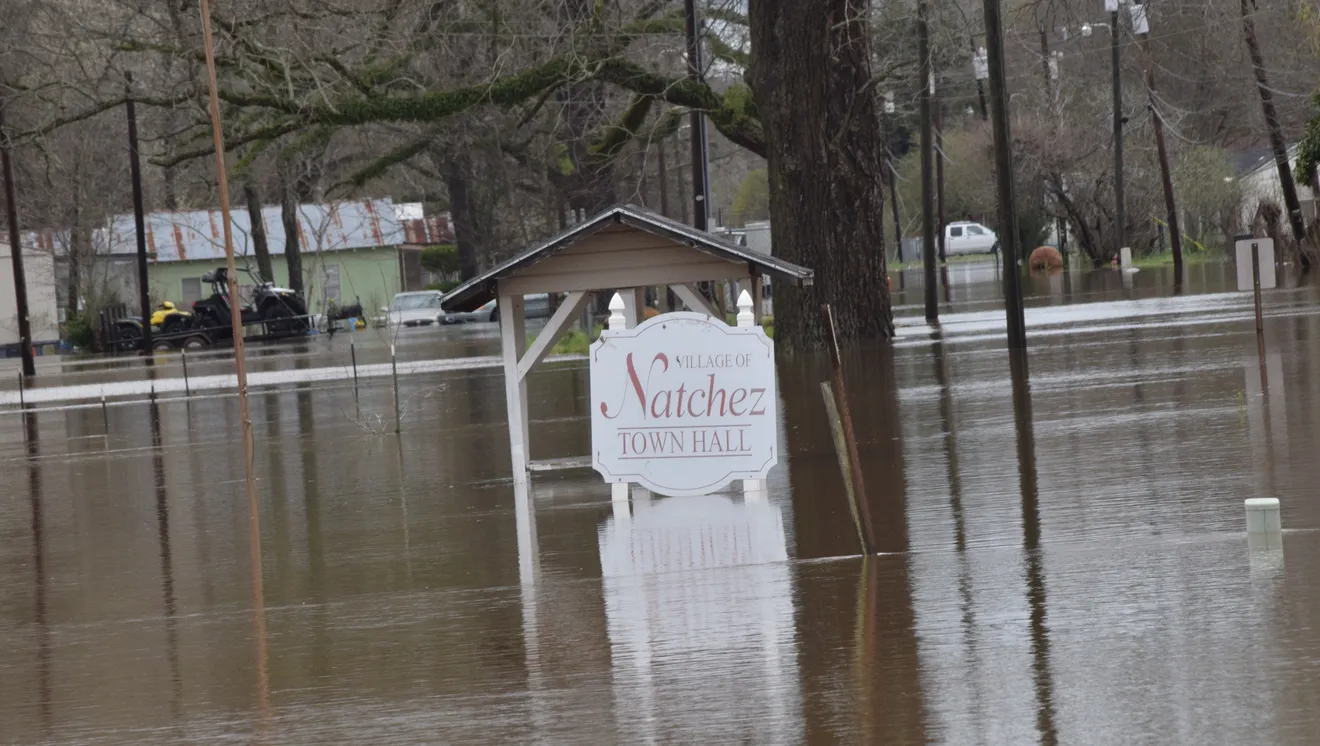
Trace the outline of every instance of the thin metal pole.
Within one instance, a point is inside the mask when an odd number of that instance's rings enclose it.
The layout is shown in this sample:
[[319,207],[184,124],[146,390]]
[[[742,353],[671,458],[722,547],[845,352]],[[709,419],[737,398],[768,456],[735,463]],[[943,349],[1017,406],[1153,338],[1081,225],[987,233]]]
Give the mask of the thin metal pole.
[[1260,276],[1259,249],[1258,243],[1253,241],[1252,246],[1252,255],[1253,289],[1256,331],[1259,339],[1263,339],[1263,319],[1261,299]]
[[258,495],[256,487],[253,436],[248,397],[244,339],[233,242],[229,192],[225,162],[224,139],[220,108],[209,0],[199,0],[206,58],[212,127],[228,280],[232,329],[244,456],[246,493],[249,518],[249,543],[255,631],[258,649],[258,674],[259,704],[263,714],[269,711],[269,687],[265,653],[266,639]]
[[1005,302],[1008,347],[1013,350],[1026,348],[1026,341],[1019,261],[1018,235],[1010,145],[1011,139],[1004,65],[1003,31],[999,0],[984,0],[983,6],[986,23],[987,58],[993,119],[992,124],[995,154],[998,206],[998,220],[999,238],[1004,264]]
[[142,325],[142,350],[146,357],[148,367],[154,364],[152,331],[150,321],[152,313],[149,293],[148,278],[147,249],[145,231],[144,202],[141,173],[139,141],[132,87],[133,78],[131,73],[126,73],[126,110],[130,151],[130,168],[136,239],[138,280]]
[[[690,117],[693,196],[693,227],[706,232],[709,224],[709,190],[708,143],[705,114],[693,108]],[[688,72],[689,80],[700,80],[702,72],[702,59],[695,0],[685,0],[685,20]]]
[[103,428],[105,435],[109,435],[108,407],[106,398],[104,394],[101,395],[101,406],[103,417]]
[[35,363],[33,354],[26,281],[21,249],[21,241],[16,201],[14,175],[11,158],[12,142],[4,131],[4,105],[0,103],[0,165],[5,183],[5,199],[16,306],[20,353],[22,360],[22,371],[25,376],[35,376]]
[[932,99],[931,82],[931,63],[927,9],[927,0],[917,0],[917,20],[920,94],[919,99],[921,191],[923,239],[922,249],[925,292],[925,317],[928,322],[938,321],[938,298],[936,268],[936,219],[934,205]]
[[393,390],[395,417],[396,423],[395,434],[401,433],[401,412],[399,394],[399,387],[395,346],[391,343],[391,360],[393,384]]
[[1114,169],[1115,217],[1115,238],[1114,255],[1119,256],[1125,243],[1125,215],[1122,102],[1119,12],[1111,12],[1111,68]]
[[355,341],[354,339],[350,339],[350,350],[352,367],[355,401],[358,397],[358,373],[356,360]]

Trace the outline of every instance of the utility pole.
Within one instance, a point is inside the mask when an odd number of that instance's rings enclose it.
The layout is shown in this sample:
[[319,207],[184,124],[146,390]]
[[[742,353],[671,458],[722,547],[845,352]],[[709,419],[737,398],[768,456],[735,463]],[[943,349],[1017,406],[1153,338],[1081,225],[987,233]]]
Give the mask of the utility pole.
[[[1011,151],[1011,138],[1004,66],[1003,31],[999,0],[984,0],[989,87],[993,117],[992,123],[995,152],[999,233],[1005,268],[1005,304],[1007,327],[1007,342],[1010,350],[1026,350],[1026,340],[1020,272]],[[1022,364],[1025,372],[1025,354]]]
[[1118,8],[1120,0],[1105,0],[1111,11],[1111,76],[1113,108],[1112,117],[1114,161],[1115,221],[1115,256],[1120,255],[1125,242],[1125,207],[1124,184],[1122,97],[1121,82],[1121,55],[1119,37],[1119,17]]
[[[973,69],[977,90],[979,109],[982,121],[988,121],[988,110],[984,87],[984,82],[988,77],[988,70],[987,53],[985,48],[977,48],[973,47]],[[969,44],[972,43],[969,37]]]
[[[694,203],[693,226],[702,231],[708,230],[709,218],[709,199],[708,143],[705,115],[694,109],[690,115],[691,131],[693,199]],[[702,68],[702,60],[695,0],[685,0],[685,17],[688,71],[688,78],[695,81],[701,80]]]
[[933,146],[932,97],[933,79],[930,50],[927,0],[918,0],[917,17],[920,93],[919,97],[921,189],[923,240],[922,248],[923,256],[925,303],[925,319],[932,323],[938,321],[938,302],[936,272],[936,249],[933,170]]
[[1155,91],[1154,62],[1149,40],[1149,23],[1146,4],[1134,3],[1130,8],[1134,31],[1139,36],[1146,63],[1145,78],[1148,95],[1148,107],[1151,114],[1161,174],[1162,187],[1167,216],[1168,231],[1173,255],[1175,287],[1181,288],[1183,273],[1183,261],[1181,236],[1164,131],[1164,122],[1158,109]]
[[11,152],[14,144],[5,131],[3,113],[5,105],[0,106],[0,158],[5,184],[5,198],[16,305],[22,370],[24,378],[35,377],[35,370],[29,316],[26,281],[22,256]]
[[139,142],[132,86],[132,74],[127,72],[125,85],[126,99],[126,109],[130,150],[130,166],[135,228],[136,234],[138,280],[142,327],[142,347],[149,366],[153,364],[153,347],[151,321],[152,314],[148,283],[148,260],[145,230],[144,201],[141,176]]
[[[936,196],[936,214],[938,258],[942,264],[946,261],[945,214],[944,189],[945,184],[943,143],[942,134],[942,101],[938,89],[933,93],[933,121],[935,146]],[[947,274],[945,280],[947,292]]]
[[[1052,110],[1053,118],[1052,132],[1056,138],[1059,134],[1062,124],[1062,113],[1058,93],[1059,87],[1056,83],[1060,77],[1061,67],[1061,53],[1050,51],[1047,29],[1042,26],[1039,30],[1042,69],[1047,103]],[[1068,277],[1065,240],[1066,224],[1061,218],[1055,218],[1055,228],[1058,239],[1058,249],[1065,268],[1064,277],[1066,283]]]
[[1301,246],[1306,237],[1304,222],[1289,161],[1286,144],[1281,131],[1281,125],[1272,98],[1261,52],[1247,0],[1239,0],[1245,39],[1253,65],[1256,83],[1264,117],[1268,129],[1271,147],[1280,180],[1281,189],[1291,229],[1298,244],[1299,263],[1304,271],[1311,268],[1311,258]]

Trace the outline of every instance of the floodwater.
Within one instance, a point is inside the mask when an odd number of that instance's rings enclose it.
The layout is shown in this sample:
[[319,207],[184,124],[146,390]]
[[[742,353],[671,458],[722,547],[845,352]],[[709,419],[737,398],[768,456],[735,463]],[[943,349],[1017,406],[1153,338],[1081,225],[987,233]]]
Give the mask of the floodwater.
[[[296,383],[252,396],[260,497],[261,599],[253,591],[237,401],[222,397],[0,416],[0,743],[442,743],[1309,744],[1320,742],[1320,506],[1314,498],[1320,389],[1320,292],[1303,282],[1266,294],[1265,357],[1259,357],[1249,296],[1226,293],[1231,271],[1209,268],[1176,299],[1157,273],[1077,275],[1057,298],[1049,277],[1031,281],[1029,379],[1004,352],[992,278],[953,286],[938,330],[920,319],[921,292],[906,286],[896,345],[847,355],[847,382],[881,556],[860,558],[818,389],[828,364],[815,359],[780,366],[782,459],[762,500],[731,493],[689,499],[635,494],[626,506],[591,472],[540,474],[526,492],[510,482],[501,372],[489,369],[401,378],[404,415],[396,436],[389,379],[352,387]],[[565,362],[530,377],[533,456],[541,460],[587,452],[586,367]],[[493,354],[494,334],[474,326],[410,338],[410,355]],[[1276,546],[1248,547],[1242,499],[1280,497],[1286,531]],[[271,365],[317,366],[342,355],[341,340],[316,340]]]

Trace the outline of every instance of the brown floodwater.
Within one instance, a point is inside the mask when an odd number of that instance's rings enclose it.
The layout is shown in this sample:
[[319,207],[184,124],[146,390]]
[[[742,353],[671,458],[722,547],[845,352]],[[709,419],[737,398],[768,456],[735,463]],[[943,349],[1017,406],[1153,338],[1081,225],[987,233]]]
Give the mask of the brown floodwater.
[[[1227,292],[1232,270],[1210,265],[1173,296],[1166,272],[1101,272],[1029,281],[1029,360],[1013,360],[1004,349],[994,276],[953,280],[939,327],[925,325],[914,281],[900,291],[899,341],[846,354],[846,376],[880,556],[860,557],[821,400],[824,359],[780,364],[781,459],[760,501],[733,492],[689,499],[646,495],[614,505],[607,485],[589,471],[539,475],[526,491],[510,481],[502,379],[497,368],[402,378],[403,435],[395,435],[388,379],[351,387],[299,383],[252,395],[261,506],[262,605],[254,605],[237,401],[220,397],[0,416],[0,743],[442,743],[1309,744],[1320,742],[1320,458],[1320,293],[1304,281],[1266,294],[1265,357],[1258,356],[1250,297]],[[542,369],[529,380],[534,458],[584,455],[589,445],[586,367],[575,362]],[[408,338],[415,358],[495,353],[492,330],[473,326]],[[1248,547],[1242,499],[1280,497],[1286,533],[1275,547]],[[338,365],[346,352],[340,337],[270,354],[270,366]],[[92,362],[66,361],[44,372],[85,384]]]

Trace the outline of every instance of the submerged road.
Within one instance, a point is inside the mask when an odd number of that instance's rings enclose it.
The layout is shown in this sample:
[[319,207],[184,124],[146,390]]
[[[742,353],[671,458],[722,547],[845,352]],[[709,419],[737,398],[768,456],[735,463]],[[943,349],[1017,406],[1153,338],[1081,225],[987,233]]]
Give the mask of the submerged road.
[[[149,380],[113,381],[27,389],[22,393],[22,400],[29,404],[73,402],[95,400],[105,397],[147,397],[154,391],[157,395],[171,393],[229,391],[237,388],[236,374],[191,376],[186,380],[180,375]],[[353,367],[348,365],[331,366],[248,373],[248,389],[291,384],[334,381],[350,383],[353,379]],[[398,376],[497,368],[503,364],[498,356],[475,357],[398,362]],[[392,376],[393,367],[389,363],[357,365],[357,378],[362,379]],[[16,405],[20,403],[20,394],[16,391],[1,391],[0,404]],[[548,356],[545,362],[581,360],[586,358],[580,355]]]

